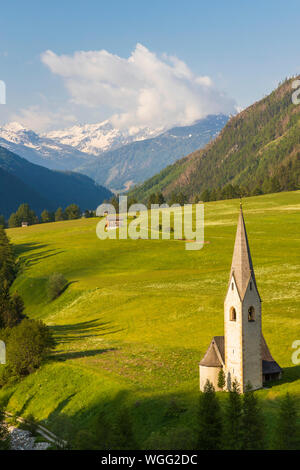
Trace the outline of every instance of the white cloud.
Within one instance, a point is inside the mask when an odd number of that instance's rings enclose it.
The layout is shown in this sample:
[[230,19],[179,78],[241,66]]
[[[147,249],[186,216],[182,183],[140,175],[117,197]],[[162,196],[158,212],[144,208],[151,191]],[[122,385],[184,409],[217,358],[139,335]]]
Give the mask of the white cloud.
[[30,106],[30,107],[21,109],[18,113],[12,113],[9,117],[9,121],[16,122],[22,124],[25,128],[33,130],[37,132],[41,132],[45,131],[55,123],[58,125],[63,127],[77,121],[76,117],[70,114],[66,114],[63,110],[59,110],[56,112],[52,112],[46,109],[44,109],[38,106]]
[[160,58],[141,44],[137,44],[135,49],[127,60],[104,50],[94,51],[79,51],[71,55],[58,55],[49,50],[41,54],[41,60],[54,74],[61,76],[68,91],[72,105],[93,109],[106,109],[111,115],[112,122],[118,127],[147,126],[154,128],[189,124],[210,114],[224,113],[228,114],[235,111],[235,102],[217,89],[208,76],[196,76],[184,62],[173,56],[164,55]]

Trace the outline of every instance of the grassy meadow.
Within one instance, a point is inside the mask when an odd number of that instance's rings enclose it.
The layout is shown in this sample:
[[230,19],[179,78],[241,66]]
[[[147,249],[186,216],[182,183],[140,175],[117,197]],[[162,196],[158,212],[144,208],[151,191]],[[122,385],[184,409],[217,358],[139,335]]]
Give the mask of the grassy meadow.
[[[51,327],[57,339],[56,351],[42,368],[18,384],[0,389],[0,401],[6,405],[8,411],[24,416],[32,415],[61,437],[83,440],[86,447],[92,444],[103,416],[113,422],[122,406],[130,410],[135,438],[142,448],[152,432],[162,432],[171,427],[195,427],[197,419],[198,385],[198,365],[213,335],[223,335],[223,304],[228,281],[239,207],[238,199],[205,204],[205,245],[201,251],[186,251],[184,241],[170,240],[99,240],[96,236],[97,219],[83,219],[6,230],[20,257],[21,270],[12,288],[24,298],[27,316],[41,319]],[[283,379],[269,388],[257,392],[262,401],[268,425],[272,429],[280,398],[287,390],[297,397],[300,413],[300,367],[292,364],[292,342],[300,338],[300,191],[248,198],[244,200],[244,213],[258,286],[263,302],[263,332],[273,356],[284,369]],[[59,299],[49,302],[46,288],[49,275],[54,272],[62,273],[70,283]]]

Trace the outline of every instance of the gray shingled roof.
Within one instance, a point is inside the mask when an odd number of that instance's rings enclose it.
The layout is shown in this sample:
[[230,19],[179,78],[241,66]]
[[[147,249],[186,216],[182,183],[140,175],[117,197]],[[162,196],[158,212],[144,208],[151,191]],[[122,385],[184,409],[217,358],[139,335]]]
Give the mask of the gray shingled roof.
[[[219,358],[220,355],[224,364],[225,360],[225,347],[224,336],[215,336],[212,340],[208,348],[206,353],[203,358],[200,362],[200,365],[208,367],[220,367],[223,365]],[[269,350],[263,335],[262,336],[262,368],[263,374],[267,374],[278,373],[282,370],[275,360],[273,358]]]
[[263,335],[262,336],[262,364],[263,374],[267,374],[278,373],[282,371],[281,367],[278,364],[273,358],[270,352],[266,342]]
[[243,300],[251,275],[257,289],[254,271],[247,235],[243,214],[242,208],[241,208],[238,222],[235,242],[230,275],[230,280],[233,273],[236,282],[238,291],[242,300]]
[[217,336],[212,339],[212,340],[208,348],[206,353],[203,358],[200,362],[200,365],[208,367],[222,367],[223,365],[220,359],[221,358],[224,364],[224,336]]

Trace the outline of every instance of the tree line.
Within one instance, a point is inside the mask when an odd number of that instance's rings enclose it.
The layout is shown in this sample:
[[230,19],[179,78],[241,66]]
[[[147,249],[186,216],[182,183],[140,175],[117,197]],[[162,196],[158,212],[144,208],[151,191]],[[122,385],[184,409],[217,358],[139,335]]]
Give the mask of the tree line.
[[263,413],[256,395],[251,389],[251,385],[249,384],[244,394],[241,394],[237,382],[233,382],[231,389],[228,393],[228,395],[225,405],[222,410],[219,399],[212,384],[207,380],[203,393],[201,393],[199,405],[199,418],[198,449],[205,450],[232,449],[230,450],[264,450],[267,446],[267,436],[271,442],[272,448],[280,450],[295,450],[300,448],[300,435],[299,424],[296,405],[294,398],[287,393],[280,403],[279,412],[272,437],[268,436]]
[[284,167],[281,167],[280,171],[270,178],[269,176],[257,180],[251,184],[245,185],[232,184],[230,183],[218,188],[205,189],[200,193],[195,195],[191,198],[186,191],[178,189],[174,191],[168,196],[164,196],[161,191],[150,194],[147,203],[149,210],[152,204],[162,204],[166,202],[170,205],[177,204],[182,205],[193,202],[193,203],[214,201],[247,197],[280,192],[285,191],[291,191],[300,189],[300,186],[298,180],[299,169],[296,169],[296,165],[299,166],[299,160],[296,162],[291,162]]
[[11,214],[11,215],[6,223],[4,216],[0,215],[0,226],[12,228],[21,226],[23,222],[27,222],[30,225],[42,223],[57,222],[55,221],[74,220],[83,217],[87,218],[95,216],[95,211],[86,210],[82,213],[78,205],[74,204],[70,204],[69,206],[64,209],[60,207],[54,212],[49,211],[45,209],[39,216],[30,207],[27,203],[25,203],[20,205],[16,212]]
[[179,423],[181,416],[186,410],[173,398],[163,412],[165,426],[154,431],[140,441],[135,434],[133,416],[128,406],[123,404],[117,411],[114,417],[107,415],[103,412],[99,414],[93,431],[69,429],[70,433],[69,440],[71,447],[76,449],[131,450],[137,450],[141,448],[145,450],[260,450],[268,449],[291,450],[300,449],[300,441],[299,418],[297,411],[295,399],[288,393],[280,399],[279,410],[271,428],[267,426],[260,402],[249,384],[244,394],[241,394],[237,382],[233,382],[230,391],[224,394],[216,393],[212,383],[207,381],[203,392],[200,392],[196,420],[187,424]]
[[[18,265],[15,256],[13,247],[10,242],[3,227],[0,227],[0,340],[5,342],[6,350],[6,364],[0,366],[0,387],[13,382],[35,371],[41,364],[55,344],[53,337],[49,329],[42,321],[29,319],[24,312],[25,308],[24,303],[20,295],[16,292],[11,292],[11,287],[18,271]],[[0,409],[0,448],[7,448],[8,444],[8,434],[3,421],[3,416]]]

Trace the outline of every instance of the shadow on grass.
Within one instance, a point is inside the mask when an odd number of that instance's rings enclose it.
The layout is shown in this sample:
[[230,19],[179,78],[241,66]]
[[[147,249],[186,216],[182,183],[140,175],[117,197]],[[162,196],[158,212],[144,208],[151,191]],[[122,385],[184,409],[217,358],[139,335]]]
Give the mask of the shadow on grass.
[[50,329],[54,335],[56,340],[61,343],[69,343],[80,339],[84,339],[92,337],[109,335],[110,334],[114,334],[123,330],[122,328],[117,328],[111,321],[103,322],[98,319],[74,324],[59,325],[51,326],[50,325]]
[[48,245],[33,242],[31,243],[26,243],[14,246],[15,254],[18,256],[28,252],[32,252],[35,250],[39,250],[38,253],[33,253],[26,256],[26,259],[21,259],[20,264],[22,267],[22,264],[26,266],[32,266],[48,258],[55,256],[64,252],[63,250],[59,251],[55,249],[50,249],[40,252],[42,250],[48,247]]
[[52,354],[54,355],[49,358],[61,361],[65,361],[69,359],[75,359],[95,356],[108,352],[118,350],[115,348],[108,348],[106,349],[99,349],[83,351],[68,352],[64,353]]
[[276,384],[282,384],[296,382],[294,381],[300,380],[300,366],[291,366],[293,367],[289,367],[283,368],[283,375],[281,380],[271,382],[275,385]]

